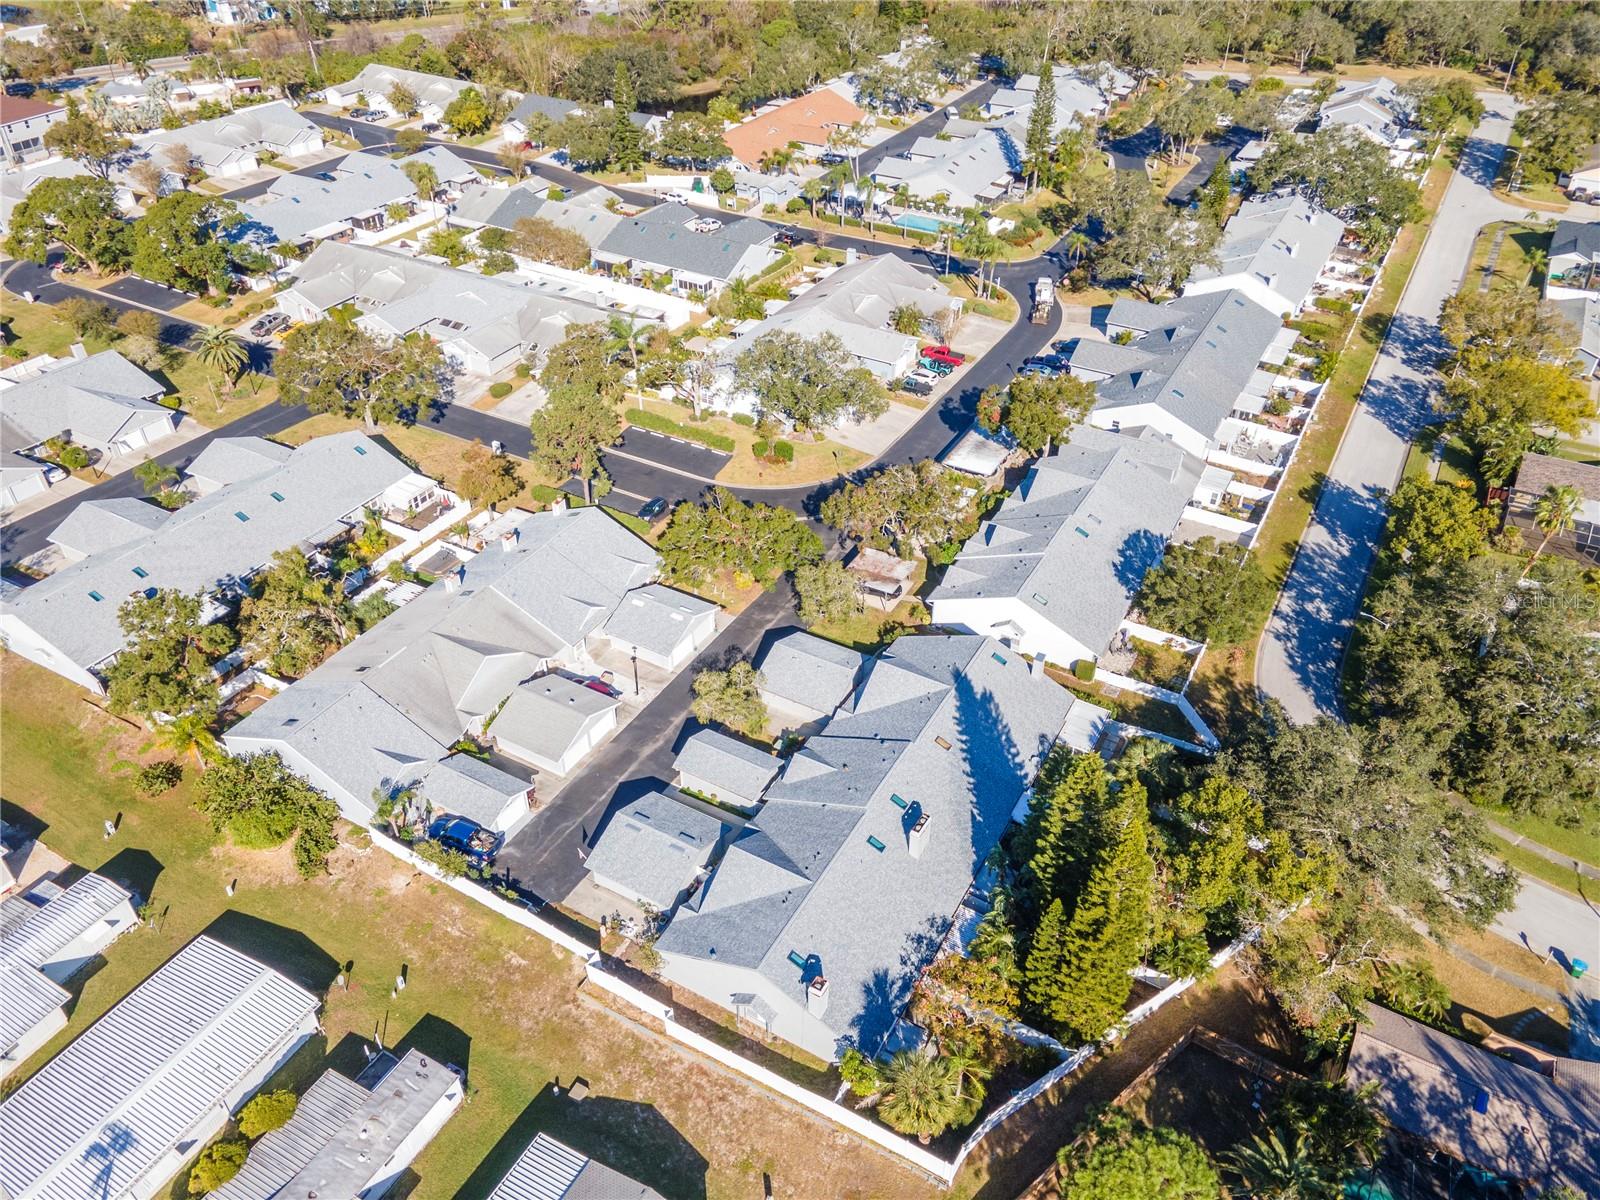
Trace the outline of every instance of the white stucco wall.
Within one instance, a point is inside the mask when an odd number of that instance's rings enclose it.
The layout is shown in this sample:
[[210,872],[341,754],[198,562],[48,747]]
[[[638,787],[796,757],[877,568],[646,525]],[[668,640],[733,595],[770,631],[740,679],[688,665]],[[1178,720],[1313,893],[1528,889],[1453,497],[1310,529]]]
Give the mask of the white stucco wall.
[[1013,648],[1035,657],[1042,656],[1063,667],[1083,658],[1095,659],[1098,653],[1049,621],[1036,610],[1015,597],[976,597],[966,598],[935,599],[932,603],[932,623],[938,626],[951,626],[992,637]]

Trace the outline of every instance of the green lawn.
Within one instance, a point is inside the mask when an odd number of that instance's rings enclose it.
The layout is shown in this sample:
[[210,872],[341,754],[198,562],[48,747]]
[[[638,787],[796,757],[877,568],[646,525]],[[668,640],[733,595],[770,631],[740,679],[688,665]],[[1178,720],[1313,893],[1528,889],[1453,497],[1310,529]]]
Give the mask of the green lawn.
[[1587,820],[1571,827],[1543,817],[1515,813],[1508,810],[1485,808],[1486,814],[1498,823],[1531,840],[1600,868],[1600,820],[1593,813],[1587,814]]
[[[283,851],[245,851],[215,844],[208,824],[191,806],[192,782],[150,801],[130,787],[128,762],[147,757],[145,734],[104,715],[77,688],[7,653],[0,658],[0,759],[5,765],[5,819],[43,822],[47,844],[76,863],[121,878],[149,897],[159,926],[130,933],[111,947],[104,965],[86,975],[68,1027],[13,1077],[19,1082],[200,932],[210,931],[326,994],[321,1035],[287,1068],[293,1084],[303,1086],[331,1060],[350,1067],[362,1061],[356,1040],[381,1033],[386,1045],[416,1046],[468,1069],[468,1101],[416,1162],[413,1200],[481,1200],[536,1131],[544,1130],[672,1197],[720,1200],[759,1194],[761,1171],[771,1171],[795,1195],[831,1195],[846,1177],[865,1195],[934,1197],[932,1185],[839,1131],[814,1124],[771,1096],[626,1025],[575,992],[581,966],[545,942],[345,832],[328,876],[302,882]],[[578,1106],[554,1095],[550,1085],[586,1078],[593,1094]],[[391,1000],[392,980],[404,969],[409,986]],[[348,988],[329,987],[340,968],[349,964]],[[104,840],[102,822],[121,819],[115,839]],[[170,1194],[181,1196],[182,1174]]]

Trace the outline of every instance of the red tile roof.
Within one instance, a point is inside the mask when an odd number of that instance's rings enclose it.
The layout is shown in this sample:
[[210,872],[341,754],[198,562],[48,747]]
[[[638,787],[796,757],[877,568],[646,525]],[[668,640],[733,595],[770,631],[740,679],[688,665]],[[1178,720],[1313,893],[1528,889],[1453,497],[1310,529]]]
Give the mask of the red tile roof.
[[789,101],[768,113],[752,117],[724,134],[724,140],[737,160],[753,167],[767,151],[785,147],[791,140],[810,145],[825,145],[831,129],[860,122],[867,114],[836,91],[823,88]]
[[62,107],[26,98],[0,94],[0,124],[8,124],[52,112],[62,111]]

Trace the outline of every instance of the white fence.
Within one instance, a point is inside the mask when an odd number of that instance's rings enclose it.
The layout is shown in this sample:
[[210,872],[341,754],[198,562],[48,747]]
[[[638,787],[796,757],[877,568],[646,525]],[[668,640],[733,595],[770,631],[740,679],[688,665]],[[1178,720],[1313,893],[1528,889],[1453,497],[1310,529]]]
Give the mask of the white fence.
[[[606,970],[598,950],[524,907],[464,878],[445,878],[438,868],[422,859],[407,845],[376,830],[368,830],[374,844],[462,894],[584,960],[586,980],[660,1022],[666,1036],[888,1152],[945,1185],[950,1185],[967,1157],[984,1138],[1018,1110],[1065,1079],[1091,1057],[1098,1045],[1078,1046],[1057,1066],[1005,1101],[985,1117],[963,1143],[953,1160],[947,1161],[853,1109],[811,1091],[676,1022],[673,1008]],[[1100,1045],[1114,1044],[1132,1027],[1195,984],[1195,977],[1174,981],[1151,999],[1136,1007]],[[1258,930],[1248,933],[1212,957],[1212,968],[1219,968],[1260,937]]]
[[1193,728],[1200,742],[1213,752],[1221,746],[1219,741],[1185,696],[1173,691],[1104,669],[1096,669],[1095,681],[1164,702],[1178,709]]

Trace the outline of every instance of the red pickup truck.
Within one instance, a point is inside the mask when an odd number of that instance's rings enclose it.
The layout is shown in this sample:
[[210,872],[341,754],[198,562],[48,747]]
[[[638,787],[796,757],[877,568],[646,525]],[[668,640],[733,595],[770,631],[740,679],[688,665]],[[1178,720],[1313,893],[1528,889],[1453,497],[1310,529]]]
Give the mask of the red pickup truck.
[[921,352],[921,357],[932,361],[944,363],[952,367],[957,367],[964,363],[965,356],[952,350],[949,346],[940,344],[926,347]]

